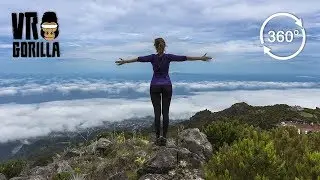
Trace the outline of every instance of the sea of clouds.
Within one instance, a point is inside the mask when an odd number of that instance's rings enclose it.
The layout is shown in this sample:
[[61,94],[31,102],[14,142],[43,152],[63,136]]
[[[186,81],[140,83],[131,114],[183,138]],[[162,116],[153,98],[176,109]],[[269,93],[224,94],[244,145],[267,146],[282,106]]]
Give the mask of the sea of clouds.
[[[94,93],[104,92],[105,96],[112,95],[126,95],[128,92],[133,93],[149,94],[149,81],[121,81],[102,79],[79,79],[57,80],[52,79],[39,82],[34,79],[0,79],[0,97],[20,95],[23,96],[34,95],[46,93],[59,93],[65,95],[69,95],[73,92]],[[320,88],[320,82],[277,82],[269,81],[265,82],[257,81],[199,81],[195,82],[185,81],[174,82],[173,87],[179,95],[180,94],[196,91],[216,91],[239,90],[253,90],[276,89],[311,88]]]
[[[118,121],[134,117],[141,117],[153,115],[152,105],[148,96],[144,97],[132,99],[122,98],[95,98],[87,99],[65,100],[26,104],[10,103],[0,104],[0,142],[6,142],[11,140],[22,139],[44,135],[54,131],[75,130],[81,126],[81,128],[91,127],[101,125],[103,121]],[[314,88],[296,88],[292,89],[280,89],[248,90],[218,91],[196,92],[192,95],[174,95],[172,99],[170,110],[170,116],[171,120],[177,119],[188,118],[198,111],[206,109],[213,111],[218,111],[229,107],[233,104],[239,102],[245,102],[251,105],[269,105],[278,104],[299,105],[304,107],[315,108],[320,106],[320,89]]]

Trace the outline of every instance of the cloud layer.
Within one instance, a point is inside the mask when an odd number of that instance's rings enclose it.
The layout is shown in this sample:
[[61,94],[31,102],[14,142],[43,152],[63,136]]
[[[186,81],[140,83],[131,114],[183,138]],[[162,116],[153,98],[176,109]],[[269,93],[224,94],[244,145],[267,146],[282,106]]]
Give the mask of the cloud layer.
[[[56,80],[52,79],[41,82],[41,80],[31,79],[26,79],[22,80],[16,79],[0,79],[0,97],[15,96],[17,95],[23,97],[31,95],[43,95],[50,96],[50,94],[55,93],[65,96],[72,96],[76,93],[89,94],[99,94],[94,97],[100,97],[102,92],[104,97],[109,97],[115,95],[123,96],[128,94],[130,91],[130,96],[134,96],[134,94],[147,95],[149,94],[150,81],[116,81],[100,79],[74,79]],[[308,88],[320,88],[320,83],[316,81],[312,82],[277,82],[269,81],[265,82],[257,81],[199,81],[195,82],[185,81],[178,81],[173,83],[173,87],[177,94],[182,94],[195,92],[208,91],[251,90],[276,89]]]
[[[60,101],[32,104],[6,104],[0,105],[0,117],[1,121],[0,132],[0,142],[5,142],[11,140],[28,138],[47,134],[53,131],[74,130],[82,124],[81,127],[90,127],[98,125],[105,121],[117,121],[133,117],[141,117],[149,115],[153,115],[153,110],[149,98],[139,98],[134,100],[122,99],[99,99]],[[170,113],[171,120],[184,118],[188,118],[199,110],[208,109],[212,111],[218,111],[226,108],[237,102],[246,102],[252,105],[269,105],[283,103],[291,105],[298,105],[311,108],[320,107],[320,89],[293,89],[291,90],[269,90],[247,91],[243,90],[233,91],[209,92],[199,92],[192,96],[173,96]]]

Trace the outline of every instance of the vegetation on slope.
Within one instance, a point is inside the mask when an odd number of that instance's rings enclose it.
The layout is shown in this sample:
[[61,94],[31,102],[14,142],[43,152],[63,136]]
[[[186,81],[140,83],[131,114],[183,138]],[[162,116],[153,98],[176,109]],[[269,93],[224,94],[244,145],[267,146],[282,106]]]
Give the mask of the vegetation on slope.
[[212,124],[205,128],[204,132],[208,135],[208,139],[216,150],[210,161],[206,166],[206,179],[213,179],[264,179],[283,180],[290,179],[320,179],[320,132],[307,134],[298,134],[296,127],[280,127],[269,130],[264,130],[247,125],[233,122],[224,122],[220,121]]

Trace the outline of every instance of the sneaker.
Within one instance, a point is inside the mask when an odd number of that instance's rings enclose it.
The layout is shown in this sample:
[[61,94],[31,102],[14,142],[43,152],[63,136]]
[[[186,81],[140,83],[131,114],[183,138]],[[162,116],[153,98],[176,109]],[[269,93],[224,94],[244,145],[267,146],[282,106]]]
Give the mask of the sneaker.
[[157,137],[154,144],[158,146],[162,145],[161,144],[161,140],[159,136],[158,139]]
[[160,142],[160,146],[166,146],[167,142],[167,139],[164,137],[162,136],[159,138]]

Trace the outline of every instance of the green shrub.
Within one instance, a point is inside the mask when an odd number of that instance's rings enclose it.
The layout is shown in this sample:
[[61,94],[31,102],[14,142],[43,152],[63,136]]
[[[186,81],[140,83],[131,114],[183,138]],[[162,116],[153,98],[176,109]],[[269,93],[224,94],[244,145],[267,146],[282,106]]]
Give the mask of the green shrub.
[[[282,179],[286,180],[297,179],[320,179],[320,153],[319,149],[320,139],[320,133],[302,134],[298,134],[296,127],[280,127],[267,131],[261,130],[244,125],[241,131],[240,125],[229,122],[218,122],[220,123],[210,125],[206,132],[213,143],[220,144],[226,141],[220,149],[215,151],[215,153],[210,160],[205,166],[206,179],[247,179],[264,180],[268,179],[273,180]],[[213,138],[213,136],[218,136]]]
[[26,165],[26,162],[23,160],[11,160],[1,164],[0,165],[0,173],[4,174],[6,177],[10,179],[10,178],[18,176]]
[[273,141],[265,137],[260,137],[256,138],[246,138],[235,143],[231,146],[226,145],[222,147],[218,153],[212,157],[206,167],[206,171],[214,171],[207,176],[208,179],[218,179],[225,176],[230,177],[233,179],[253,179],[258,177],[258,175],[268,177],[272,179],[283,179],[284,175],[284,165],[282,161],[276,155],[274,146]]
[[295,168],[297,172],[296,176],[300,177],[300,179],[320,179],[320,152],[309,152],[304,154],[302,160],[297,162],[295,165]]
[[203,129],[203,132],[206,134],[209,141],[211,143],[214,150],[218,150],[219,148],[223,146],[224,143],[231,144],[235,141],[243,138],[246,137],[250,136],[250,134],[254,128],[253,127],[246,124],[243,124],[237,121],[223,122],[225,121],[218,121],[212,123]]
[[320,153],[320,132],[313,132],[307,135],[308,137],[308,145],[310,149],[310,150],[315,151],[319,151]]

